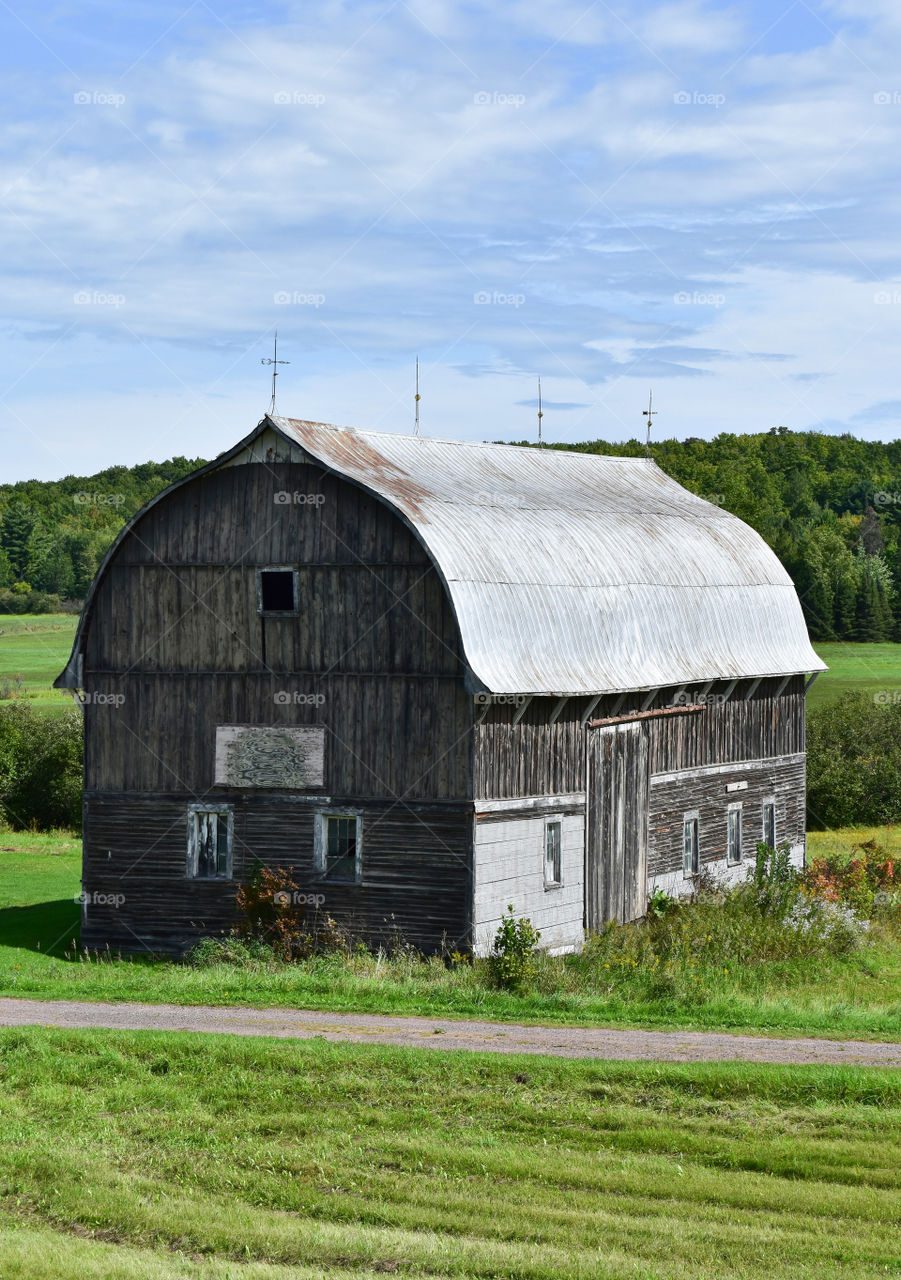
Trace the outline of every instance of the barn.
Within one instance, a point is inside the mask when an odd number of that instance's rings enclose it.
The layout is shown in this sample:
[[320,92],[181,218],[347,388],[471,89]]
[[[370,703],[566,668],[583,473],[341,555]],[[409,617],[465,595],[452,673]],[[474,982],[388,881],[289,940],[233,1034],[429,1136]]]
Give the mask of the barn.
[[805,683],[824,667],[810,645],[798,597],[777,558],[752,528],[670,480],[652,460],[366,432],[271,415],[235,447],[150,501],[125,527],[97,573],[60,686],[78,692],[85,723],[83,941],[89,947],[174,952],[233,925],[236,889],[258,865],[292,867],[303,898],[372,940],[399,935],[418,948],[487,950],[505,906],[530,917],[551,950],[572,949],[604,921],[641,918],[653,887],[685,893],[706,867],[724,879],[743,877],[759,840],[790,843],[794,861],[803,861],[805,833]]

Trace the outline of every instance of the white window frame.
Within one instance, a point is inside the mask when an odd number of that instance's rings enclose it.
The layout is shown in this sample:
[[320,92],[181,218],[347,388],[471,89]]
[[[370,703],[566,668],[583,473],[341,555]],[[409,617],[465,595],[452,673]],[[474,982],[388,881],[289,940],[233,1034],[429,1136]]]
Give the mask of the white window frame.
[[[683,878],[688,880],[693,879],[700,874],[701,868],[700,843],[699,810],[683,812],[682,829]],[[686,829],[691,825],[694,837],[692,855],[693,866],[689,869],[686,868]]]
[[770,847],[775,849],[778,837],[778,815],[775,796],[764,797],[761,806],[761,818],[762,838],[763,842],[770,844],[768,837],[769,833],[767,829],[767,808],[771,806],[773,815],[772,830],[773,840]]
[[[726,860],[727,866],[738,866],[742,864],[744,855],[743,846],[743,820],[742,816],[743,806],[741,802],[728,804],[727,813],[727,829]],[[737,819],[736,827],[737,835],[738,856],[733,858],[731,833],[733,824],[733,814]]]
[[[314,833],[314,866],[318,874],[329,883],[340,884],[358,884],[362,882],[363,822],[362,810],[350,808],[316,810]],[[355,835],[356,843],[353,878],[334,879],[328,876],[327,858],[328,842],[328,822],[329,818],[342,818],[355,820],[356,828]]]
[[[226,882],[233,879],[234,809],[233,805],[201,803],[188,804],[187,828],[186,878],[193,881],[208,882]],[[200,819],[203,815],[216,815],[220,822],[217,826],[217,856],[218,854],[218,833],[221,828],[221,820],[225,819],[226,831],[226,867],[224,873],[218,873],[212,876],[202,876],[198,874]]]
[[[292,565],[262,565],[256,571],[257,611],[261,617],[295,617],[299,615],[300,608],[299,587],[299,575],[297,567]],[[268,610],[263,608],[263,574],[272,572],[291,573],[294,607],[289,610]]]
[[[563,826],[562,817],[552,817],[546,819],[543,829],[543,870],[544,886],[546,890],[555,890],[563,887]],[[549,861],[548,856],[548,840],[550,828],[554,826],[558,828],[557,863],[556,869],[557,873],[556,878],[548,878]]]

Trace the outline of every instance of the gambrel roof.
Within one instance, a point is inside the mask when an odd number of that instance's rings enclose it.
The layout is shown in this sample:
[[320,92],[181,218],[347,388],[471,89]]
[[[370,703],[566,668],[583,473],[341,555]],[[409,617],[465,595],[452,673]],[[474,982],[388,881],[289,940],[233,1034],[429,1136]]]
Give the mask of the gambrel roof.
[[[265,418],[249,437],[203,470],[255,461],[309,459],[370,492],[396,512],[418,537],[443,579],[455,613],[473,687],[497,694],[592,694],[747,677],[781,676],[825,669],[811,647],[800,603],[788,574],[762,538],[740,519],[683,489],[650,460],[362,431],[283,417]],[[75,677],[72,660],[60,683]]]

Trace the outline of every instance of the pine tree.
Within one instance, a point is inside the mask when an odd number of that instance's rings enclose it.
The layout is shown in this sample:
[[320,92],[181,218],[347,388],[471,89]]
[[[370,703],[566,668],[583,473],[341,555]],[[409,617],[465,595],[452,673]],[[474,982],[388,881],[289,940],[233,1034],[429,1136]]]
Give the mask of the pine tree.
[[37,515],[30,503],[20,498],[13,498],[5,508],[0,526],[0,546],[5,551],[14,581],[21,581],[26,579],[31,550],[31,540],[37,521]]

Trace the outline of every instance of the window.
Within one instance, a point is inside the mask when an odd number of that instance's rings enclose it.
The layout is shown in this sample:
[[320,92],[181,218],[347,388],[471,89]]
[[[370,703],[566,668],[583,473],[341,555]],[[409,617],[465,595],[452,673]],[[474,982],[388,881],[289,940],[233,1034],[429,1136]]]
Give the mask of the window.
[[317,815],[317,826],[315,844],[315,862],[317,870],[327,879],[338,882],[355,883],[360,881],[362,868],[362,816],[353,812],[328,812]]
[[727,863],[731,865],[738,865],[742,860],[742,814],[741,805],[731,805],[728,810],[728,820]]
[[558,887],[562,886],[562,825],[560,821],[556,820],[547,822],[545,826],[545,845],[544,882],[546,888]]
[[686,813],[683,819],[683,873],[686,878],[695,876],[700,873],[699,833],[699,821],[697,813]]
[[770,848],[775,849],[776,845],[776,808],[774,799],[768,799],[763,802],[762,811],[762,839]]
[[297,614],[297,587],[295,570],[289,568],[258,570],[258,603],[259,611],[264,614]]
[[230,880],[232,875],[233,809],[229,806],[210,808],[199,805],[191,805],[188,812],[187,858],[187,878],[209,880]]

